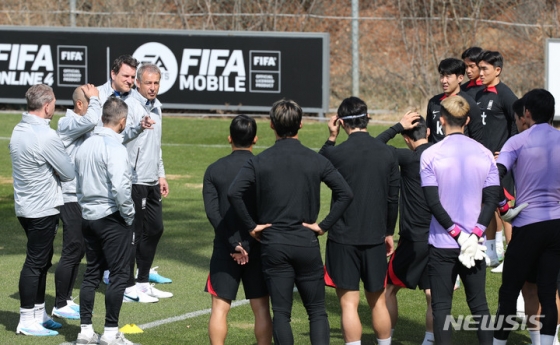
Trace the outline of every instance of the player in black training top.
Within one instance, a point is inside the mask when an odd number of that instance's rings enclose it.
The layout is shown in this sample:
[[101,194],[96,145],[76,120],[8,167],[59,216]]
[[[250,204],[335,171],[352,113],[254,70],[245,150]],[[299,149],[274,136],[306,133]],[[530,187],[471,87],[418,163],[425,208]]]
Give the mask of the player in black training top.
[[474,99],[475,99],[477,92],[481,90],[485,87],[480,79],[480,72],[478,66],[478,62],[483,52],[483,49],[479,47],[470,47],[464,51],[461,57],[466,65],[466,73],[469,80],[461,85],[461,89]]
[[435,96],[429,100],[427,109],[426,120],[426,124],[430,130],[430,134],[428,140],[432,143],[436,143],[442,140],[445,136],[442,125],[440,121],[441,113],[441,101],[447,98],[455,95],[459,95],[466,99],[469,104],[470,109],[469,114],[469,120],[467,124],[465,134],[478,142],[482,142],[482,137],[483,129],[480,112],[473,98],[460,89],[460,85],[464,77],[466,67],[464,62],[455,58],[448,58],[441,61],[438,67],[438,71],[440,75],[440,82],[444,92]]
[[[480,77],[485,87],[477,93],[475,99],[481,111],[482,122],[484,126],[483,135],[483,144],[497,157],[504,143],[512,136],[518,133],[514,118],[513,103],[517,100],[517,96],[512,92],[510,88],[500,81],[501,74],[503,66],[503,57],[498,51],[485,51],[481,56],[478,64],[480,71]],[[491,261],[490,266],[497,266],[499,262],[496,250],[496,236],[497,226],[496,219],[493,219],[486,231],[487,239],[486,247],[488,247],[487,254]],[[509,171],[502,183],[504,187],[510,195],[514,196],[514,183],[512,174]]]
[[[271,344],[272,338],[272,324],[269,307],[269,297],[262,271],[260,256],[261,252],[259,243],[249,235],[243,224],[228,201],[227,193],[230,185],[241,168],[253,156],[252,147],[256,142],[257,125],[255,120],[245,115],[239,115],[232,120],[228,140],[232,148],[231,154],[220,159],[208,167],[205,173],[203,185],[203,196],[206,214],[214,229],[215,233],[212,257],[210,263],[210,272],[204,290],[212,295],[212,306],[208,329],[211,344],[224,344],[227,333],[227,317],[232,302],[236,297],[240,282],[242,280],[246,298],[249,299],[255,318],[255,335],[258,344]],[[256,209],[254,190],[250,190],[245,195],[243,199],[254,218]]]
[[429,229],[432,215],[426,203],[421,185],[420,174],[420,158],[423,152],[432,145],[427,139],[430,131],[427,127],[424,119],[417,113],[409,112],[402,117],[401,121],[380,134],[377,139],[386,143],[400,133],[405,141],[409,149],[389,147],[395,150],[400,168],[401,177],[399,236],[398,245],[389,262],[387,275],[386,302],[391,318],[392,330],[396,326],[398,315],[397,293],[402,288],[416,289],[416,287],[425,291],[427,305],[426,316],[426,332],[422,345],[428,345],[434,342],[431,296],[427,271],[428,256],[429,252],[428,241]]
[[[342,310],[342,333],[346,344],[353,343],[362,339],[362,329],[358,309],[360,302],[360,280],[363,281],[366,299],[373,315],[372,321],[379,345],[391,344],[391,329],[390,318],[385,300],[385,280],[387,269],[387,256],[393,252],[393,235],[398,213],[399,173],[396,155],[389,147],[371,136],[367,130],[368,121],[367,106],[362,100],[356,97],[350,97],[343,100],[338,109],[338,115],[331,118],[328,124],[330,136],[319,152],[332,162],[354,191],[354,200],[328,233],[325,259],[326,263],[325,284],[335,288]],[[349,139],[334,147],[341,126]],[[333,203],[337,200],[333,194]]]
[[[277,140],[274,145],[248,161],[239,172],[229,189],[228,198],[252,236],[261,240],[262,260],[263,270],[271,298],[273,314],[273,335],[275,344],[284,345],[294,344],[293,333],[290,325],[294,286],[296,285],[303,304],[308,314],[310,343],[316,345],[330,343],[330,328],[325,303],[324,268],[317,236],[321,235],[331,228],[344,212],[352,200],[353,196],[351,189],[336,168],[324,157],[302,145],[298,138],[298,132],[301,127],[302,115],[301,107],[291,100],[280,100],[274,104],[270,112],[271,127],[274,131]],[[329,213],[322,222],[317,223],[320,206],[321,181],[331,188],[334,200]],[[257,208],[255,221],[251,216],[243,199],[244,193],[254,187],[256,196]]]

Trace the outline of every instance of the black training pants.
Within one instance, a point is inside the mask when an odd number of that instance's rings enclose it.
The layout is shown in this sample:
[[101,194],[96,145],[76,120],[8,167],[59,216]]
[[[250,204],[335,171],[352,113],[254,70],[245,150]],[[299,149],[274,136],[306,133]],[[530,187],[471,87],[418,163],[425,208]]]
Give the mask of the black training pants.
[[95,291],[99,285],[105,268],[109,269],[111,273],[111,281],[106,290],[105,297],[106,314],[105,327],[117,327],[120,310],[122,305],[124,292],[129,276],[128,258],[132,249],[132,226],[127,226],[119,211],[98,220],[83,220],[83,231],[86,249],[87,266],[81,288],[80,295],[80,315],[82,324],[93,324],[91,320],[95,297]]
[[134,241],[135,249],[132,251],[130,259],[130,277],[127,286],[135,286],[135,278],[134,265],[137,264],[138,272],[137,281],[141,283],[147,283],[149,280],[149,271],[154,260],[158,243],[163,233],[162,204],[162,199],[159,184],[153,186],[134,184],[132,187],[132,197],[135,206],[134,233]]
[[290,325],[293,300],[293,289],[295,283],[309,318],[311,345],[328,345],[330,338],[330,328],[326,311],[325,300],[324,270],[319,247],[302,247],[280,244],[262,244],[262,264],[266,282],[270,294],[273,313],[273,336],[275,345],[294,345],[293,333]]
[[454,285],[458,274],[462,279],[465,290],[466,297],[471,313],[475,318],[479,343],[491,345],[493,341],[491,328],[490,315],[485,293],[486,264],[484,260],[475,261],[475,267],[467,268],[458,260],[460,249],[443,249],[430,246],[428,266],[429,283],[431,290],[433,315],[435,343],[439,345],[452,344],[452,328],[446,320],[451,314]]
[[520,227],[513,227],[512,238],[508,246],[504,262],[504,267],[502,275],[502,283],[499,293],[499,303],[497,313],[497,322],[501,317],[504,321],[500,324],[496,322],[497,329],[494,334],[495,339],[506,340],[510,332],[506,329],[513,328],[507,321],[506,315],[516,315],[516,302],[520,291],[530,273],[537,272],[537,285],[538,295],[541,306],[541,317],[539,321],[542,323],[541,334],[554,335],[556,328],[558,315],[556,304],[556,298],[557,280],[560,268],[560,219],[539,222]]
[[72,293],[78,272],[80,263],[85,254],[85,248],[82,230],[82,215],[80,205],[76,202],[70,202],[63,205],[60,210],[60,217],[63,223],[63,239],[61,256],[55,272],[55,279],[56,295],[55,304],[56,308],[62,308],[66,305],[68,300],[72,297]]
[[26,234],[27,238],[26,258],[21,271],[19,283],[20,304],[21,308],[29,309],[33,309],[36,304],[41,304],[45,302],[46,279],[48,270],[52,265],[51,261],[53,254],[53,243],[58,226],[59,214],[38,218],[33,218],[17,217]]

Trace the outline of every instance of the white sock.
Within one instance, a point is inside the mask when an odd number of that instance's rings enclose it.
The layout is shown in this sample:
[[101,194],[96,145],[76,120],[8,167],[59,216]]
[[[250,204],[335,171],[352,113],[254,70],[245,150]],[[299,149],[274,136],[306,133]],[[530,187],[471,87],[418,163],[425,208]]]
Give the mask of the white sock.
[[554,340],[554,336],[550,335],[546,335],[542,334],[540,336],[540,344],[538,345],[552,345]]
[[41,324],[46,321],[49,320],[49,316],[46,313],[45,307],[45,303],[41,303],[43,304],[35,304],[34,311],[34,316],[35,320]]
[[557,325],[556,332],[554,338],[554,343],[552,344],[556,345],[560,345],[560,342],[558,340],[558,335],[560,327],[560,325]]
[[81,324],[81,334],[83,334],[87,336],[87,337],[91,337],[94,335],[94,331],[93,326],[92,324]]
[[390,337],[386,339],[377,339],[377,341],[378,345],[391,345],[391,337]]
[[529,333],[531,340],[532,344],[530,345],[540,345],[540,331],[529,331]]
[[496,251],[496,240],[488,240],[486,241],[487,251],[487,255],[491,257],[494,256],[494,257],[497,256]]
[[118,331],[118,327],[105,327],[103,337],[111,340],[116,338]]
[[347,342],[346,341],[345,345],[361,345],[361,340],[357,340],[359,341]]
[[507,340],[499,340],[495,338],[493,338],[493,345],[506,345]]
[[503,247],[503,231],[498,231],[500,232],[496,232],[496,236],[495,240],[497,244],[502,244]]
[[20,318],[19,322],[23,327],[27,327],[35,321],[34,316],[34,309],[32,309],[20,308]]
[[423,341],[422,344],[423,345],[430,345],[434,344],[434,336],[433,332],[425,332],[425,336]]

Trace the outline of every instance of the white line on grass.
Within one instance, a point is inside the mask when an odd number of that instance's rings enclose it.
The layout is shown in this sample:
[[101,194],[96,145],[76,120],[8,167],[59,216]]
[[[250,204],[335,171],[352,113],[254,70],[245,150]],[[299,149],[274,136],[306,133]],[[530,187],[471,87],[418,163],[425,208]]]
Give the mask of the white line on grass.
[[[169,323],[180,321],[192,318],[211,313],[211,309],[203,309],[205,310],[200,310],[173,317],[143,324],[137,326],[143,330],[163,325]],[[249,300],[245,299],[243,300],[236,301],[231,304],[231,308],[247,304],[249,303]]]
[[[203,309],[205,310],[200,310],[169,318],[147,323],[146,324],[136,325],[143,330],[147,329],[152,328],[166,324],[184,320],[192,318],[211,313],[211,309]],[[243,300],[236,301],[231,304],[231,308],[248,304],[250,300],[245,299]],[[75,342],[64,342],[59,345],[74,345],[77,343]],[[294,287],[293,292],[298,292],[297,287]]]
[[[169,318],[147,323],[146,324],[136,325],[143,330],[163,325],[169,323],[171,323],[188,319],[211,313],[211,309],[204,309]],[[250,303],[249,300],[245,299],[243,300],[236,301],[231,304],[231,308],[232,308]],[[59,345],[75,345],[77,342],[64,342]]]

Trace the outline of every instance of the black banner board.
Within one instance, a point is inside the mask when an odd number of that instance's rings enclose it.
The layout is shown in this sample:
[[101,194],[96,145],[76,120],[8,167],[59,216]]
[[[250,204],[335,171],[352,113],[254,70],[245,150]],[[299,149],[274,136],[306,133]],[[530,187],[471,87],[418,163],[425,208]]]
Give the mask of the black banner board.
[[166,109],[238,110],[243,111],[268,111],[273,103],[282,98],[294,99],[307,112],[325,113],[328,109],[329,91],[329,35],[325,33],[298,33],[202,31],[92,28],[64,28],[0,26],[0,103],[25,104],[25,92],[32,85],[42,82],[53,87],[57,100],[57,104],[70,105],[73,90],[84,83],[103,84],[108,80],[110,68],[114,59],[123,54],[131,54],[141,62],[151,62],[157,64],[162,72],[159,98]]

